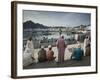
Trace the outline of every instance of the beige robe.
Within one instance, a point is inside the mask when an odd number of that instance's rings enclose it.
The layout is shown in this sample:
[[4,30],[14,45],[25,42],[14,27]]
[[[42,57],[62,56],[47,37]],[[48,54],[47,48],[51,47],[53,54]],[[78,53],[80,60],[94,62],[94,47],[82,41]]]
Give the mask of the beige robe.
[[34,60],[33,61],[32,56],[34,58],[34,46],[32,40],[30,42],[28,39],[25,50],[23,54],[23,66],[26,66],[32,63],[33,63]]

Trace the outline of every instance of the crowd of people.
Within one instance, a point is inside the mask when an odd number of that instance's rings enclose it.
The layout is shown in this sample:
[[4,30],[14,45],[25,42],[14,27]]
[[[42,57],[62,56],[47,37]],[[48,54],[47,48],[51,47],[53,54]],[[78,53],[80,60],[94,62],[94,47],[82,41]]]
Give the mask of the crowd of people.
[[[83,56],[90,56],[91,54],[90,40],[89,39],[87,35],[86,38],[84,40],[84,48],[82,48],[80,43],[78,41],[77,44],[79,46],[74,47],[72,52],[71,59],[76,60],[82,60]],[[34,46],[32,41],[32,37],[30,37],[27,41],[26,47],[24,51],[23,58],[23,65],[25,66],[30,64],[34,62],[35,58],[34,57]],[[44,47],[45,46],[41,46],[41,48],[38,52],[37,55],[38,53],[38,62],[52,61],[55,60],[56,56],[53,55],[55,54],[54,51],[52,49],[52,45],[49,45],[48,48],[47,52]],[[65,61],[64,60],[65,51],[68,45],[67,44],[64,39],[64,36],[62,35],[61,34],[56,43],[56,46],[58,50],[58,59],[57,63],[61,63]]]

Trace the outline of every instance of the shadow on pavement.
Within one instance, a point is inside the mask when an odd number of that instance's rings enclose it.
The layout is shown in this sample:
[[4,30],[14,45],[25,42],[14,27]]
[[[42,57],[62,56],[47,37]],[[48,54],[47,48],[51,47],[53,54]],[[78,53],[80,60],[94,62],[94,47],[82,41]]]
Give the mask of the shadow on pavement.
[[80,61],[72,60],[67,60],[62,63],[59,63],[59,64],[55,61],[47,62],[49,61],[38,63],[33,63],[27,66],[23,67],[23,69],[32,69],[45,68],[52,68],[65,67],[73,67],[86,66],[91,66],[91,60],[90,56],[87,56],[83,57],[84,58]]

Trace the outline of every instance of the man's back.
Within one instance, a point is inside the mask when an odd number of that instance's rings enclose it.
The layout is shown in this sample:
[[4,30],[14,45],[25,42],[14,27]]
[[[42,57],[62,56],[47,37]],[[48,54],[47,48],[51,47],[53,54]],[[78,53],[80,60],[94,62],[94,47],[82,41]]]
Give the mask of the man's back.
[[38,58],[39,62],[47,61],[46,60],[46,50],[42,49],[38,52]]
[[51,60],[53,58],[54,52],[52,50],[48,50],[47,55],[47,59]]
[[83,50],[81,48],[77,48],[76,50],[75,48],[74,55],[77,60],[83,59],[82,58],[83,54]]
[[60,48],[65,48],[65,43],[64,39],[60,38],[59,38],[57,42],[57,47]]

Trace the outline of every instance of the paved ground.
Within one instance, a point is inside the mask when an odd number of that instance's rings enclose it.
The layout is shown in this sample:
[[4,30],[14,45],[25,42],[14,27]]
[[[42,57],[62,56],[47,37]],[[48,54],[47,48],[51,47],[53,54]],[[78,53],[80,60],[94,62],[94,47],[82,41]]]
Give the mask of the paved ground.
[[80,61],[72,60],[67,60],[62,63],[58,63],[60,64],[56,63],[56,61],[46,62],[38,63],[34,63],[28,66],[22,68],[25,69],[30,69],[43,68],[49,68],[62,67],[69,67],[82,66],[90,66],[91,64],[91,60],[89,59],[92,59],[88,56],[87,56],[83,57],[84,58]]

